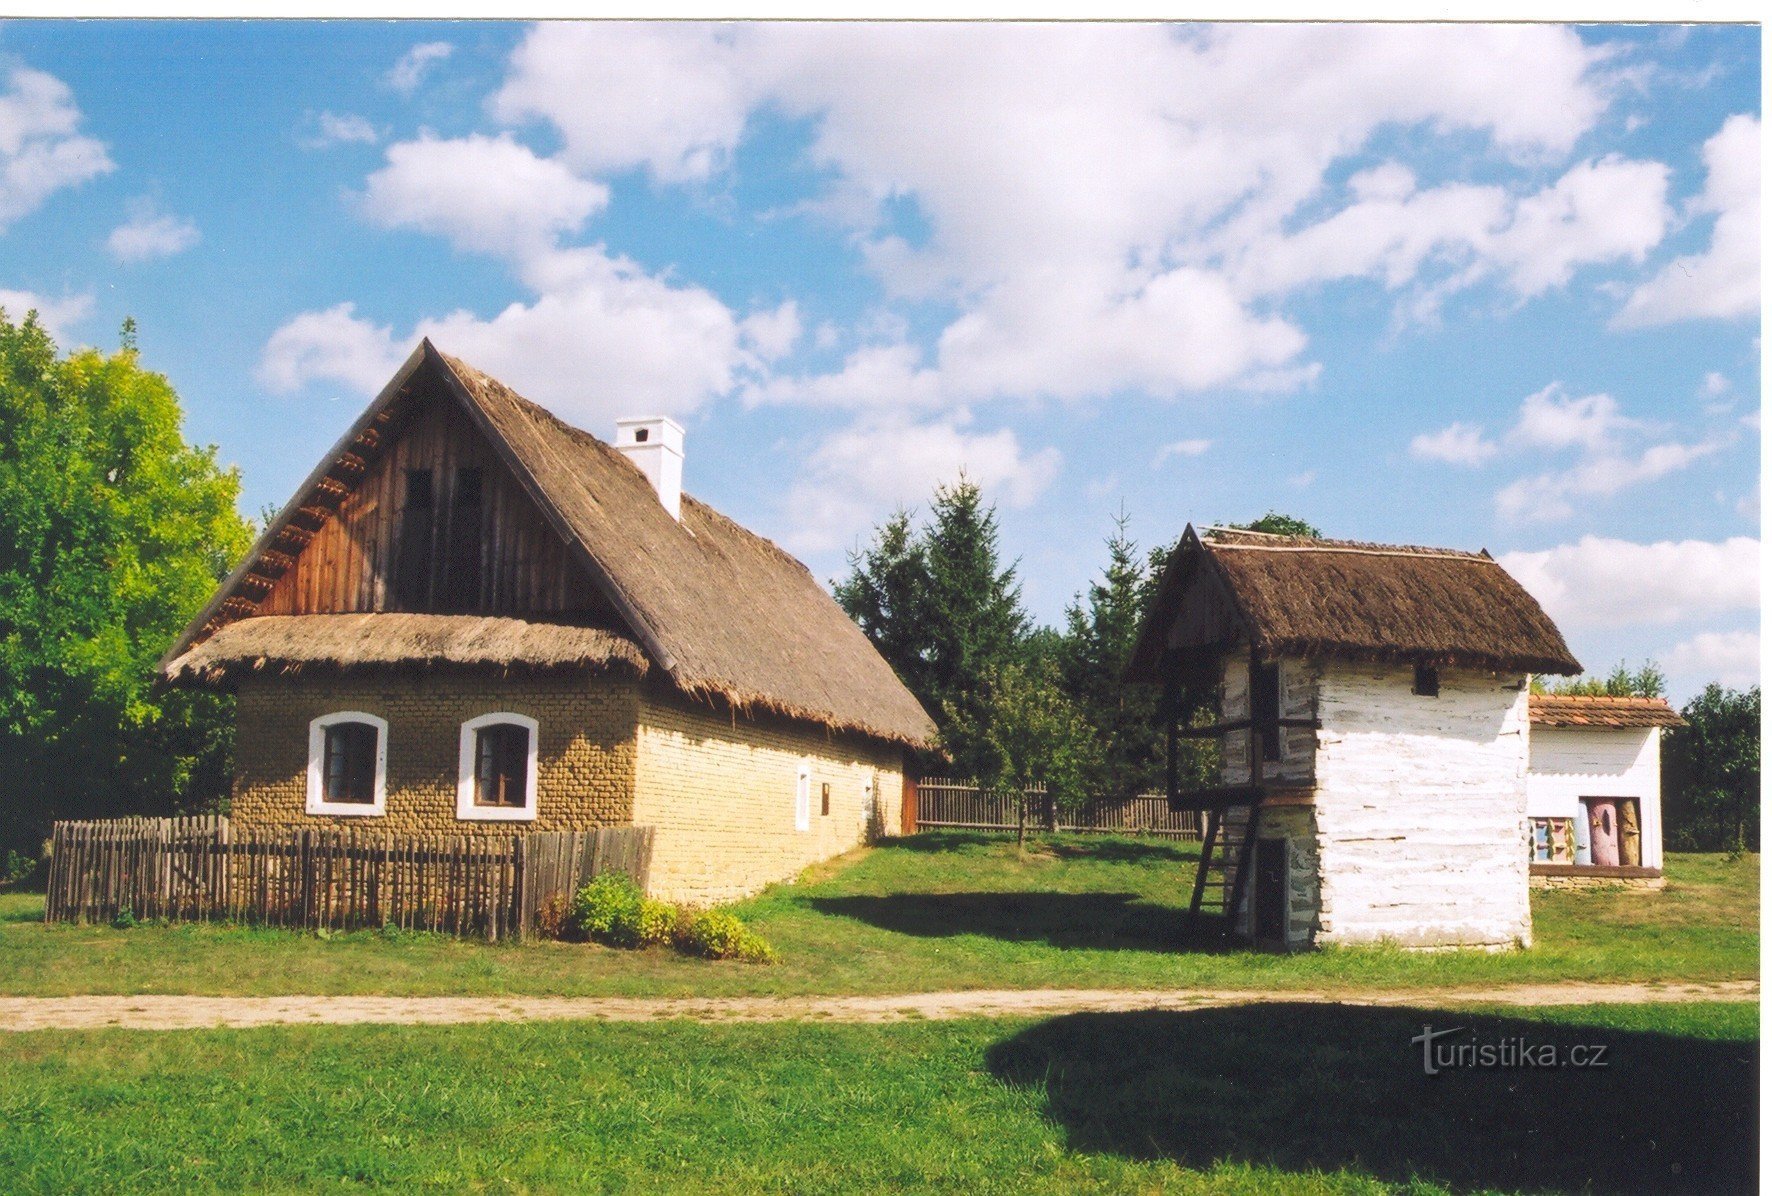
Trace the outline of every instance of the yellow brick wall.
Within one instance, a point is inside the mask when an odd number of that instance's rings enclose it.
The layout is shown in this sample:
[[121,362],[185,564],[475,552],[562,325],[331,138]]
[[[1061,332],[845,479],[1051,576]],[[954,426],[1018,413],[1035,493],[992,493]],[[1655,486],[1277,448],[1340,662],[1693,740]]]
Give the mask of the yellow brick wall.
[[[232,818],[242,826],[346,827],[426,835],[499,835],[629,824],[632,820],[638,686],[623,678],[580,674],[500,675],[449,672],[389,676],[303,674],[250,679],[239,686]],[[469,718],[496,711],[524,714],[538,721],[537,818],[532,822],[459,821],[456,812],[460,725]],[[382,817],[308,815],[305,811],[309,724],[313,717],[351,709],[377,715],[388,722],[386,815]]]
[[[672,900],[707,904],[740,898],[866,841],[872,820],[875,833],[895,834],[900,831],[903,751],[876,742],[774,718],[750,718],[715,712],[650,693],[641,696],[633,821],[658,828],[649,880],[653,894]],[[809,758],[811,767],[810,830],[795,830],[796,784],[800,763]],[[831,813],[822,814],[821,786],[831,786]],[[865,794],[871,781],[878,809],[869,810]]]

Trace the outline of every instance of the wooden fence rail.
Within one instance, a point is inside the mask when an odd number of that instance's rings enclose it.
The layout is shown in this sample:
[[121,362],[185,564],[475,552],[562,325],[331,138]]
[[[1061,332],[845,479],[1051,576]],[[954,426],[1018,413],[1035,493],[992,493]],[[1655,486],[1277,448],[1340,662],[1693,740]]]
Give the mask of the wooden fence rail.
[[400,928],[488,938],[523,938],[534,931],[536,911],[552,896],[569,896],[581,883],[602,872],[623,872],[645,888],[655,835],[651,827],[605,828],[593,831],[427,839],[346,829],[236,828],[222,815],[171,819],[132,818],[53,825],[45,921],[111,921],[126,913],[137,919],[223,920],[308,929]]
[[1044,786],[1032,786],[1024,792],[982,790],[972,781],[939,777],[920,780],[917,786],[917,827],[1015,832],[1024,815],[1028,829],[1145,835],[1181,840],[1199,840],[1203,831],[1198,811],[1171,811],[1165,793],[1149,793],[1122,800],[1091,800],[1079,806],[1049,807]]

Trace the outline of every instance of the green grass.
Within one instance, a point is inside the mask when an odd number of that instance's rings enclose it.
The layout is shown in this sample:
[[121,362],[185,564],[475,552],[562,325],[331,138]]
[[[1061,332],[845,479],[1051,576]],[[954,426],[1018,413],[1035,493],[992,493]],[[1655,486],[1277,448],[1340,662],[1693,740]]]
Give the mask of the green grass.
[[1026,855],[1001,838],[931,832],[818,867],[798,884],[777,887],[736,908],[783,954],[776,967],[691,960],[663,950],[628,952],[567,944],[493,945],[422,935],[389,940],[372,931],[322,938],[283,931],[203,925],[108,927],[43,926],[40,896],[0,894],[0,993],[45,995],[87,993],[696,995],[884,992],[978,988],[1109,987],[1322,988],[1340,990],[1512,982],[1706,980],[1754,977],[1758,969],[1758,856],[1670,855],[1666,891],[1547,892],[1534,895],[1536,946],[1521,954],[1413,953],[1384,948],[1328,950],[1285,956],[1252,952],[1184,934],[1182,916],[1197,848],[1150,840],[1063,837],[1030,845]]
[[[302,1027],[233,1031],[0,1034],[0,1170],[7,1192],[406,1189],[529,1191],[844,1192],[878,1190],[993,1192],[1164,1191],[1183,1193],[1441,1191],[1751,1191],[1755,1179],[1756,1006],[1605,1007],[1479,1015],[1298,1004],[1263,1008],[892,1025],[515,1024],[444,1027]],[[1485,1038],[1607,1046],[1610,1065],[1596,1070],[1422,1072],[1413,1037],[1423,1025],[1476,1027]]]

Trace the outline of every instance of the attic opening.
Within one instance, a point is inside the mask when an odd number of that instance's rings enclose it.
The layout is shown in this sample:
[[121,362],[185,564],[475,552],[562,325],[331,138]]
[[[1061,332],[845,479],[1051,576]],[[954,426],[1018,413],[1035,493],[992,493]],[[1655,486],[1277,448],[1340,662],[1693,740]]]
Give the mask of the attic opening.
[[1439,695],[1440,680],[1438,666],[1417,663],[1414,667],[1414,677],[1412,692],[1418,696],[1435,697]]

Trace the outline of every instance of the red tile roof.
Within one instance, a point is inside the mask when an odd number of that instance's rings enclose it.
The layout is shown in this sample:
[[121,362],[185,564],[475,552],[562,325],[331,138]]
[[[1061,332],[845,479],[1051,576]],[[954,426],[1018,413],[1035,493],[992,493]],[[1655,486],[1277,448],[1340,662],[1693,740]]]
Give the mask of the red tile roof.
[[1683,719],[1662,698],[1618,697],[1573,695],[1532,695],[1529,700],[1529,721],[1535,725],[1572,727],[1585,726],[1619,728],[1675,727],[1685,725]]

